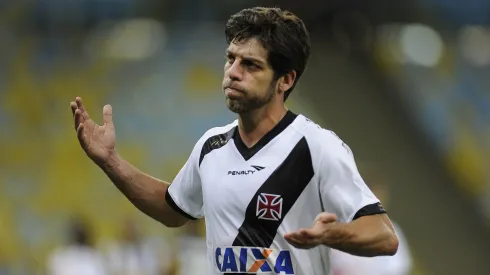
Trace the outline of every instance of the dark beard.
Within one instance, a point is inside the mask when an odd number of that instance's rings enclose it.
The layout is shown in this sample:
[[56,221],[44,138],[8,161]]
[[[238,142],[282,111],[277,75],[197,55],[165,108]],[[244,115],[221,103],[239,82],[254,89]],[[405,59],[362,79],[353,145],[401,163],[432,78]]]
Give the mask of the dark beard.
[[242,100],[232,100],[226,97],[226,104],[229,110],[233,112],[238,114],[245,113],[258,109],[268,104],[273,99],[275,94],[274,89],[275,85],[271,85],[268,90],[266,95],[263,97],[258,97],[246,98]]

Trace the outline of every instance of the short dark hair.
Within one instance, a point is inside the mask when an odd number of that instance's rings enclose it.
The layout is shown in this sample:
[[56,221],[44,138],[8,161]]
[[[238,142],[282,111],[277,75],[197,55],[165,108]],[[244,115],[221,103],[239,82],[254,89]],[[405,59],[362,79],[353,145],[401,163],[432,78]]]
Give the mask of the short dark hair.
[[231,16],[226,24],[225,30],[226,40],[229,45],[232,42],[242,42],[250,38],[256,38],[268,52],[268,61],[271,65],[274,71],[276,80],[283,76],[292,71],[296,71],[296,79],[291,88],[285,92],[284,101],[288,98],[304,71],[309,57],[311,44],[308,32],[303,21],[291,12],[277,8],[254,7],[254,8],[245,9]]

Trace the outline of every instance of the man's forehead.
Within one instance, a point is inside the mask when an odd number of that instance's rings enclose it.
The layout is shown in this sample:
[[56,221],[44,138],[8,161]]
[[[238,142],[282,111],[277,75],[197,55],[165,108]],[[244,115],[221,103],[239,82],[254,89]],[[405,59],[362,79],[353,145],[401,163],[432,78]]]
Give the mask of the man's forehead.
[[250,57],[258,59],[265,61],[267,57],[267,53],[266,49],[262,46],[260,42],[256,39],[251,38],[237,43],[233,42],[231,42],[227,50],[227,52],[233,53],[233,54],[245,57]]

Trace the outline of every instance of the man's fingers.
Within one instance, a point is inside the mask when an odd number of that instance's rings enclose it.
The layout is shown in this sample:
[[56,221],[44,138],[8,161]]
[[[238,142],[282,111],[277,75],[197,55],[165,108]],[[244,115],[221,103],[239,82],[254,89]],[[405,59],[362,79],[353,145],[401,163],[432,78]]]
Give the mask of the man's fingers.
[[82,115],[82,113],[80,109],[76,109],[74,115],[75,128],[78,132],[78,128],[81,126],[79,125],[85,122],[85,120]]
[[298,232],[293,232],[291,233],[285,234],[284,238],[285,237],[287,239],[295,239],[295,240],[299,238],[300,238],[300,237]]
[[336,222],[337,220],[337,216],[335,214],[331,213],[324,212],[322,213],[321,213],[316,217],[315,222],[319,222],[328,223]]
[[300,229],[299,231],[293,232],[286,235],[286,236],[296,240],[298,241],[305,242],[309,240],[314,239],[316,236],[315,232],[310,229]]
[[73,117],[75,114],[75,112],[78,107],[76,102],[74,101],[73,100],[70,104],[70,105],[72,112]]
[[113,125],[112,112],[112,106],[110,105],[105,105],[103,108],[103,120],[104,124],[109,126]]
[[75,101],[79,109],[81,109],[82,111],[86,111],[85,110],[82,99],[81,97],[76,97]]
[[316,246],[316,244],[311,240],[307,240],[300,236],[298,232],[296,232],[294,233],[286,234],[285,237],[286,241],[295,247],[301,249],[308,249]]
[[298,231],[290,233],[284,235],[286,241],[291,244],[297,248],[305,249],[309,249],[318,245],[322,243],[322,232],[320,228],[312,227],[314,228],[303,228]]
[[300,230],[300,232],[301,236],[305,239],[312,240],[321,238],[323,234],[323,232],[321,228],[314,227],[312,228],[304,229]]
[[85,120],[88,120],[89,118],[88,112],[86,110],[81,97],[76,97],[76,99],[75,101],[77,105],[78,109],[80,109],[82,115]]
[[85,148],[85,140],[83,134],[84,136],[84,124],[83,123],[79,124],[79,125],[76,130],[77,130],[77,136],[80,143],[83,148]]
[[296,233],[292,233],[290,234],[286,234],[285,237],[286,241],[296,247],[302,246],[304,243],[304,241],[299,238],[299,237],[294,234]]
[[72,112],[74,123],[75,130],[77,130],[78,126],[79,123],[77,123],[76,116],[76,112],[78,109],[78,107],[75,101],[72,101],[70,105]]
[[301,228],[300,233],[302,237],[302,238],[307,239],[312,239],[316,237],[316,235],[314,231],[312,230],[314,229],[302,229]]

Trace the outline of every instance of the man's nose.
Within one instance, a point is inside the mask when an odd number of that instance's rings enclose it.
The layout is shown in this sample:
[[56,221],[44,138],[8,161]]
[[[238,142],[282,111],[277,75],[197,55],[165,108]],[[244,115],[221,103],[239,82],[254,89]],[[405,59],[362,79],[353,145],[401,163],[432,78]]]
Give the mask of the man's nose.
[[238,81],[242,80],[243,76],[243,69],[238,61],[234,61],[228,69],[228,77],[233,80],[238,80]]

